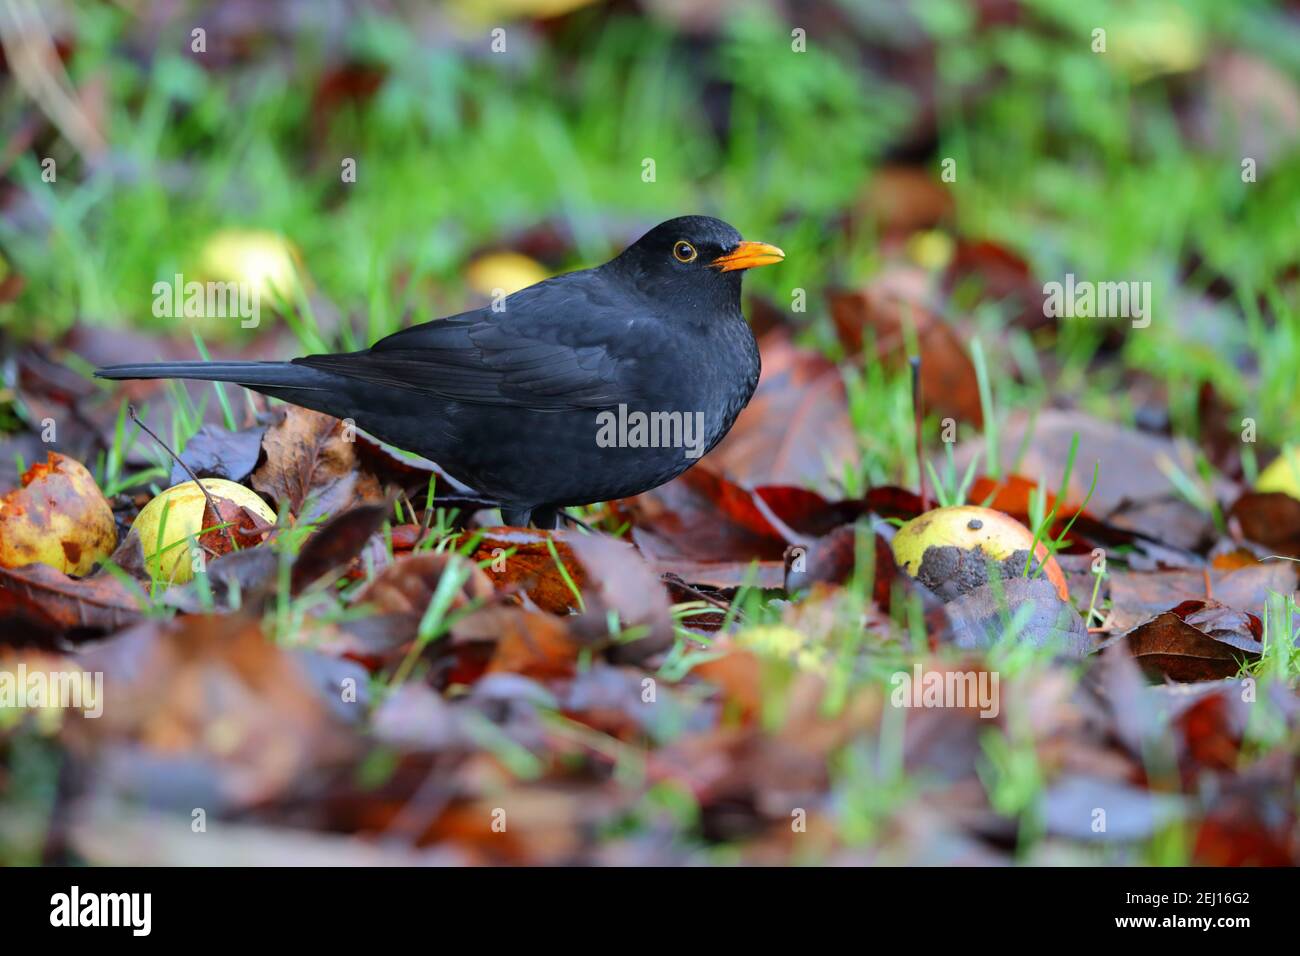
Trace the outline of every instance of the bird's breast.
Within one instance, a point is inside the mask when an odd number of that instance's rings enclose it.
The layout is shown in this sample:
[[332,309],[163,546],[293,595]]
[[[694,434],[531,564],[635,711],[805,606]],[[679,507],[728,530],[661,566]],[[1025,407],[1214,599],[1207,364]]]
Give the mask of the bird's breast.
[[677,411],[702,417],[709,448],[721,439],[751,397],[758,382],[760,363],[758,347],[743,317],[738,314],[713,320],[685,334],[644,341],[645,349],[637,358],[640,369],[637,403],[648,411]]

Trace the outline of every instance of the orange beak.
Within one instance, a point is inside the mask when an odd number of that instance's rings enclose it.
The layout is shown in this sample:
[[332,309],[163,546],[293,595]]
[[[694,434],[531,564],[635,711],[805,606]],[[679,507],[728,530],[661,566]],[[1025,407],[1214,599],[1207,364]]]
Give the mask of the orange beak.
[[779,262],[784,259],[784,252],[776,246],[761,242],[751,241],[743,241],[730,252],[713,260],[709,265],[717,268],[724,272],[737,270],[748,269]]

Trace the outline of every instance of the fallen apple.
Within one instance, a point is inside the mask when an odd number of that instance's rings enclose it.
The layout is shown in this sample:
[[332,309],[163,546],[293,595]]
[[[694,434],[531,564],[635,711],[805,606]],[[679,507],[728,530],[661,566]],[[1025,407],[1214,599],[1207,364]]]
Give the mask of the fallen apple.
[[[202,479],[202,489],[192,480],[171,487],[154,498],[141,510],[132,527],[140,542],[146,568],[154,580],[165,584],[189,582],[200,565],[194,550],[187,542],[193,542],[204,554],[203,560],[226,553],[238,547],[253,546],[262,542],[277,516],[257,493],[242,485],[225,479]],[[218,511],[213,516],[209,496]]]
[[87,469],[78,461],[50,451],[46,462],[35,464],[22,475],[21,486],[0,499],[0,565],[13,568],[35,563],[45,564],[70,575],[85,575],[101,560],[113,552],[117,541],[116,523],[110,506]]
[[521,253],[506,251],[485,253],[470,262],[465,270],[466,281],[470,288],[486,297],[501,294],[508,295],[546,279],[549,274],[541,264]]
[[215,233],[206,241],[199,254],[199,270],[208,280],[241,283],[261,299],[271,299],[275,294],[289,299],[299,286],[299,256],[293,244],[277,233],[263,230],[227,229]]
[[900,527],[893,540],[892,548],[897,566],[942,597],[948,598],[963,594],[988,583],[989,562],[993,563],[1005,578],[1023,575],[1032,548],[1036,561],[1063,601],[1069,601],[1069,594],[1064,575],[1058,563],[1041,541],[1035,545],[1033,534],[1024,525],[1002,512],[977,506],[963,505],[937,508],[916,517]]
[[1255,484],[1255,491],[1262,493],[1282,493],[1300,501],[1300,449],[1287,448],[1260,473]]

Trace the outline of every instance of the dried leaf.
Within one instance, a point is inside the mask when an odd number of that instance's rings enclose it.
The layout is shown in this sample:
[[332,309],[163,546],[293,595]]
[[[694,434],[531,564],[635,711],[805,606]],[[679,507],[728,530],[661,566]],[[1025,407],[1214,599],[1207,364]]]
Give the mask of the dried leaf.
[[195,476],[202,478],[222,478],[241,483],[254,471],[261,455],[263,437],[267,429],[263,424],[236,431],[231,431],[219,425],[205,424],[186,443],[180,459],[190,470],[174,462],[169,483],[174,486]]
[[1232,609],[1213,601],[1188,601],[1129,632],[1124,638],[1130,652],[1148,675],[1180,681],[1215,680],[1235,675],[1244,663],[1258,658],[1262,648],[1257,635],[1261,630],[1259,619],[1252,615]]
[[[338,419],[296,406],[285,406],[280,419],[267,430],[262,442],[267,459],[252,475],[252,487],[285,506],[303,522],[324,514],[339,514],[356,504],[380,500],[382,496],[375,478],[358,470],[353,428]],[[310,500],[312,506],[306,515],[303,510]]]
[[17,629],[20,625],[49,633],[63,633],[74,631],[112,632],[135,622],[143,616],[144,607],[141,592],[131,590],[116,577],[102,570],[87,578],[75,579],[42,563],[18,568],[0,568],[0,624]]

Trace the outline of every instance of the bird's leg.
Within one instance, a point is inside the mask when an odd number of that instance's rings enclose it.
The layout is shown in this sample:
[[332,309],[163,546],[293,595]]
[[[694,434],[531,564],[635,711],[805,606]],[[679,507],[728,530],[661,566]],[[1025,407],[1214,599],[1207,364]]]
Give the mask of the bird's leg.
[[559,528],[559,517],[561,513],[556,508],[544,505],[532,509],[531,520],[535,527],[542,530],[553,530]]
[[503,523],[513,527],[528,527],[530,523],[539,530],[554,530],[560,528],[560,518],[581,526],[590,532],[592,527],[576,517],[561,509],[545,505],[532,508],[512,508],[505,506],[500,506]]
[[532,508],[512,508],[502,505],[500,509],[503,522],[506,526],[517,527],[528,527],[534,513]]

